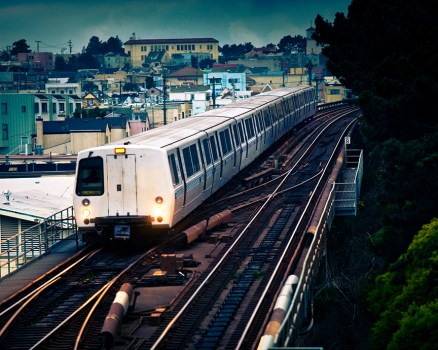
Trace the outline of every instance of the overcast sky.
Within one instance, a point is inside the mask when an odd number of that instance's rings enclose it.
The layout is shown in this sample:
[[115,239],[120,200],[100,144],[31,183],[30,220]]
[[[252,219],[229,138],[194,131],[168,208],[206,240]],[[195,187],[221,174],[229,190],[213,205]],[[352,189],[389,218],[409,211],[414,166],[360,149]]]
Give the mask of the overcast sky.
[[80,52],[92,36],[97,36],[102,41],[106,41],[112,36],[117,36],[124,42],[130,39],[133,33],[140,39],[156,39],[210,37],[219,40],[219,45],[251,43],[257,47],[271,43],[276,44],[285,36],[306,35],[305,30],[311,26],[317,14],[332,22],[337,11],[347,13],[351,0],[218,0],[214,1],[204,0],[87,0],[65,1],[51,0],[0,0],[0,51],[11,45],[17,40],[25,39],[33,52],[37,50],[37,41],[39,41],[39,52],[49,51],[59,53],[63,47],[68,53],[68,40],[72,42],[72,53]]

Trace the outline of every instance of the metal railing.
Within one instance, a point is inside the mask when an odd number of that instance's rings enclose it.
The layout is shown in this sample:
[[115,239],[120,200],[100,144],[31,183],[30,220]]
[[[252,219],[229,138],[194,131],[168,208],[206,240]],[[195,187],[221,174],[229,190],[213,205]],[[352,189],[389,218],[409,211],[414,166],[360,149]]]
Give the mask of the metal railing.
[[39,257],[50,250],[54,245],[63,240],[71,239],[75,239],[78,246],[77,230],[74,216],[73,207],[71,206],[58,212],[46,219],[42,222],[31,227],[5,240],[0,242],[0,279],[22,267],[34,259]]

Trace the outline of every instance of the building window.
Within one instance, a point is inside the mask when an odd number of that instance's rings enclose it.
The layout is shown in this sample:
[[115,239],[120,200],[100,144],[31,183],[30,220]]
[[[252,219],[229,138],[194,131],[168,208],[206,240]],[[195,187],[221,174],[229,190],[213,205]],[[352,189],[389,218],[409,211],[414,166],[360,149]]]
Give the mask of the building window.
[[47,102],[43,102],[42,101],[41,106],[42,113],[48,113],[48,106]]
[[8,113],[7,104],[8,103],[2,103],[1,106],[1,113],[2,115],[6,115]]
[[56,103],[52,103],[52,107],[53,113],[56,113],[57,112]]
[[8,140],[8,124],[2,124],[2,140]]
[[330,95],[338,95],[340,94],[340,90],[338,89],[330,89],[332,90],[328,90],[330,91]]
[[35,113],[39,113],[39,104],[37,103],[34,104],[34,109]]

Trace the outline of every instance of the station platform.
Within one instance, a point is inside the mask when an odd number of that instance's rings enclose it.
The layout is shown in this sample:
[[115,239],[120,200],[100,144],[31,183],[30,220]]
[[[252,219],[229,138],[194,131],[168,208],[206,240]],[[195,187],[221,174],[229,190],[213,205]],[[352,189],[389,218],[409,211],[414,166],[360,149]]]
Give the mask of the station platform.
[[16,293],[32,283],[41,276],[46,274],[60,264],[72,258],[82,250],[86,245],[73,239],[67,239],[61,241],[55,245],[47,252],[41,256],[34,259],[24,266],[0,279],[0,305],[6,300]]

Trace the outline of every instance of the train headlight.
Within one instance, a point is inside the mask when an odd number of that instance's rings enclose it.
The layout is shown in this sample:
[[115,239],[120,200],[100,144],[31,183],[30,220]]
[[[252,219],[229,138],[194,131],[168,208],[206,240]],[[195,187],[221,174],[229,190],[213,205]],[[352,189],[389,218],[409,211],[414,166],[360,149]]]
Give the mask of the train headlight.
[[90,209],[86,208],[85,207],[82,211],[83,216],[85,217],[89,217],[91,213]]
[[163,220],[163,210],[161,206],[157,206],[159,207],[156,207],[155,212],[155,216],[158,222],[162,222]]
[[88,198],[84,198],[82,201],[82,203],[84,206],[88,206],[90,204],[90,200]]
[[161,196],[157,196],[155,199],[155,202],[158,204],[162,204],[163,202],[163,198]]

